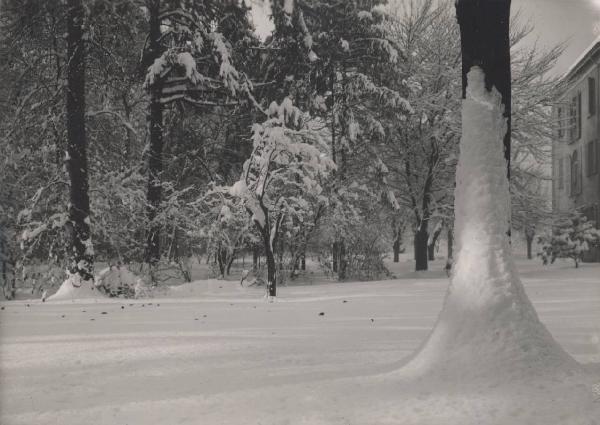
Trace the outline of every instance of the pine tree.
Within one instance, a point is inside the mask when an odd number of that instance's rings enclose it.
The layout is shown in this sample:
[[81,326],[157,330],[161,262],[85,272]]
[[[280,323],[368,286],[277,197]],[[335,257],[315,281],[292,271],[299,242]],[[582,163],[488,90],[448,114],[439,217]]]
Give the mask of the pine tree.
[[600,231],[596,229],[593,221],[588,220],[585,216],[578,212],[573,212],[559,219],[553,224],[552,234],[539,237],[538,241],[541,245],[541,250],[538,254],[542,259],[544,265],[553,264],[557,258],[569,258],[573,260],[577,269],[585,254],[594,245],[600,243]]

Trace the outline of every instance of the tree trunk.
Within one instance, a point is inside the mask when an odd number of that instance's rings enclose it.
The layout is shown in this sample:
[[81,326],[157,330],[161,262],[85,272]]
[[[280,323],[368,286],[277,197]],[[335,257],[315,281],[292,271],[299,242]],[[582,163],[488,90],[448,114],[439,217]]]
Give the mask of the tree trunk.
[[431,243],[429,244],[427,249],[428,251],[428,260],[430,261],[434,261],[435,259],[435,249],[437,241],[441,233],[442,229],[441,227],[435,229],[431,239]]
[[415,233],[414,245],[415,263],[415,271],[423,271],[428,270],[428,235],[427,222],[423,222],[419,228]]
[[510,180],[511,126],[511,81],[509,25],[511,0],[457,0],[456,6],[461,35],[462,71],[462,98],[466,99],[467,75],[473,66],[479,66],[485,74],[485,84],[488,91],[495,87],[502,97],[507,128],[503,141],[504,147],[504,155],[507,167],[507,176]]
[[227,263],[226,272],[226,273],[229,277],[231,269],[233,263],[235,259],[235,254],[232,254]]
[[449,262],[452,260],[453,256],[454,240],[454,236],[453,229],[449,227],[447,234],[447,261]]
[[393,262],[398,264],[399,260],[399,256],[401,248],[402,242],[402,227],[398,227],[397,229],[394,223],[394,232],[393,253]]
[[[147,117],[149,128],[148,170],[147,205],[148,231],[145,262],[152,266],[160,261],[160,235],[161,225],[155,222],[162,197],[161,175],[163,166],[162,160],[163,140],[163,106],[160,101],[162,90],[162,82],[158,77],[154,84],[148,88],[150,96],[150,103]],[[160,0],[148,0],[147,4],[149,15],[149,60],[154,60],[161,56],[161,46],[160,41],[161,33],[159,16],[160,12]]]
[[339,246],[338,242],[334,242],[332,246],[332,272],[337,274],[338,270],[339,248]]
[[273,251],[271,247],[271,240],[270,234],[268,228],[262,231],[263,235],[263,241],[265,250],[265,254],[267,265],[267,295],[270,297],[276,297],[276,283],[276,265],[275,256]]
[[533,260],[532,250],[533,236],[530,237],[529,235],[526,236],[527,252],[527,259],[531,260],[532,258]]
[[343,240],[339,242],[339,248],[338,252],[339,256],[339,262],[338,279],[342,281],[346,279],[347,275],[347,265],[346,252],[345,243]]
[[397,238],[394,242],[393,247],[393,261],[394,263],[398,263],[399,262],[400,246],[400,242]]
[[217,251],[216,256],[217,263],[219,268],[220,277],[224,279],[226,271],[227,265],[227,250],[223,248],[219,247]]
[[259,250],[258,245],[254,244],[253,247],[252,251],[253,257],[253,270],[258,270],[258,266],[259,266],[258,262],[259,254]]
[[77,274],[81,281],[93,281],[93,251],[90,235],[88,180],[88,172],[86,148],[85,109],[85,44],[83,38],[84,8],[81,0],[68,0],[67,35],[67,47],[68,53],[66,102],[67,124],[67,157],[66,161],[70,182],[70,198],[69,215],[71,235],[70,262],[69,269],[72,274]]
[[305,251],[301,254],[300,269],[300,270],[305,271],[306,269],[306,251]]
[[[509,33],[510,0],[458,0],[456,6],[461,32],[463,68],[464,98],[462,105],[462,135],[459,148],[460,154],[456,175],[455,208],[455,227],[458,252],[450,285],[442,310],[428,339],[405,367],[414,376],[442,377],[443,382],[465,382],[465,388],[470,388],[470,382],[486,382],[489,386],[504,385],[507,374],[511,374],[511,388],[515,380],[520,380],[522,385],[531,385],[531,378],[553,374],[560,381],[580,366],[559,346],[539,319],[520,281],[511,253],[506,227],[510,213],[510,195],[506,167],[510,131],[505,121],[510,99],[510,56]],[[432,382],[433,389],[440,383]]]

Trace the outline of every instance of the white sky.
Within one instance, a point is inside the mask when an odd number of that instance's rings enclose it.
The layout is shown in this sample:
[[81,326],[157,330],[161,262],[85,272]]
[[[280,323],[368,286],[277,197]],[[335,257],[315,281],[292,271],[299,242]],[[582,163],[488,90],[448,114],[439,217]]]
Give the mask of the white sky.
[[[534,33],[530,36],[528,42],[533,43],[537,42],[541,46],[550,46],[567,40],[568,45],[563,56],[558,62],[555,72],[561,74],[568,69],[572,63],[594,40],[600,33],[600,0],[512,0],[512,11],[522,10],[523,16],[529,18],[535,27]],[[272,28],[268,18],[269,10],[268,6],[269,0],[246,0],[253,5],[253,20],[258,32],[263,36],[267,35]]]

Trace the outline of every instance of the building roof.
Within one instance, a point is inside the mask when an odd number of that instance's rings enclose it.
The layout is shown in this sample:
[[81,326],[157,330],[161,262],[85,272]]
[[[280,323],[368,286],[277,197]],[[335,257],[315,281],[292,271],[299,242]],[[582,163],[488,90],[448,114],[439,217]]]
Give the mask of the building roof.
[[574,62],[560,79],[564,81],[567,81],[574,77],[588,62],[593,55],[600,51],[600,36],[598,36],[582,53]]

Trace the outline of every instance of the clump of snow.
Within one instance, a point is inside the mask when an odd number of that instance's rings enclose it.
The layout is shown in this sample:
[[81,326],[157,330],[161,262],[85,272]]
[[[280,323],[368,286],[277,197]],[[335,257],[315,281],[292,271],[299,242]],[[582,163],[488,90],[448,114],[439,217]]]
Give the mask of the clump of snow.
[[239,90],[240,86],[239,81],[239,74],[233,65],[230,51],[230,47],[221,33],[217,32],[210,32],[209,37],[213,44],[214,49],[221,61],[219,74],[225,86],[234,94]]
[[372,14],[371,13],[367,11],[362,10],[358,12],[358,18],[361,20],[372,20],[373,18]]
[[200,82],[203,78],[201,74],[197,70],[196,62],[192,56],[189,52],[185,52],[177,54],[177,60],[178,64],[182,66],[185,70],[185,76],[189,79],[191,83],[196,84]]
[[293,13],[294,7],[294,0],[284,0],[283,8],[284,12],[288,15],[290,15]]
[[375,5],[371,10],[371,12],[373,16],[384,17],[387,13],[385,5],[381,4],[377,4],[379,5]]
[[104,296],[97,288],[93,280],[83,280],[79,274],[67,271],[67,278],[63,282],[56,293],[45,299],[48,301],[55,301],[97,298],[103,298]]
[[486,376],[490,379],[520,379],[555,371],[572,372],[579,366],[556,342],[539,319],[525,292],[514,265],[507,235],[510,212],[510,202],[503,147],[503,138],[507,130],[500,95],[495,88],[490,92],[485,88],[483,71],[475,66],[468,74],[467,98],[463,101],[462,120],[463,132],[460,144],[460,157],[457,170],[455,198],[455,227],[457,254],[451,282],[442,312],[432,333],[422,348],[406,367],[408,371],[418,374],[431,373],[441,376],[464,379],[468,376]]
[[348,41],[342,38],[341,40],[340,38],[340,43],[341,49],[345,52],[349,52],[350,50],[349,44]]

